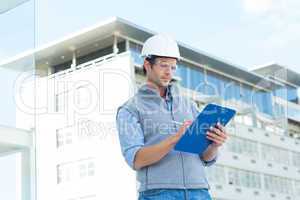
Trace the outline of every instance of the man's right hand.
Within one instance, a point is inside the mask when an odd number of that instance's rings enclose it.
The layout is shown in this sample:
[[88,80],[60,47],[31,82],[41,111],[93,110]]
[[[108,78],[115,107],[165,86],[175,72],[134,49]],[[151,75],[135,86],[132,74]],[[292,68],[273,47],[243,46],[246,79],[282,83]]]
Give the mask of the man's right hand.
[[162,141],[160,143],[145,147],[141,148],[136,154],[134,162],[134,168],[138,170],[138,169],[142,169],[141,168],[155,163],[162,159],[174,146],[179,140],[185,132],[187,128],[191,125],[192,122],[193,121],[189,120],[184,122],[182,126],[179,128],[178,132]]
[[171,141],[172,145],[175,145],[183,135],[188,127],[192,124],[192,120],[188,120],[186,121],[185,121],[179,129],[177,133],[169,137],[168,139]]

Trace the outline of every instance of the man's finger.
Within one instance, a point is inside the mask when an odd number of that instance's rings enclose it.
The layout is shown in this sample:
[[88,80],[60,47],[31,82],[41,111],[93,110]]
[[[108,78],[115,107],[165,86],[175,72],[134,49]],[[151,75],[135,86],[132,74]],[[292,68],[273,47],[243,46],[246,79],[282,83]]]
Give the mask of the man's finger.
[[215,134],[220,136],[223,137],[227,138],[227,134],[226,136],[225,132],[223,132],[220,130],[216,128],[211,128],[210,131],[215,133]]
[[220,140],[216,138],[212,137],[208,135],[207,138],[215,143],[221,145],[222,143],[223,145],[225,141],[224,140]]
[[217,135],[216,134],[212,132],[208,132],[207,135],[210,137],[214,138],[218,140],[220,140],[224,142],[225,142],[227,138],[225,134],[225,136],[221,136]]
[[216,127],[222,131],[222,132],[226,132],[225,127],[223,126],[219,123],[217,123]]

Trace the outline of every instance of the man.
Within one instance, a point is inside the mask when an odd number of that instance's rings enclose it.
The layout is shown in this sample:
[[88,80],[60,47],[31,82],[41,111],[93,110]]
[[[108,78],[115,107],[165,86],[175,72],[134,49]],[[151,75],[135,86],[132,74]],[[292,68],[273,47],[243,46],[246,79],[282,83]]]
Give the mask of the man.
[[[118,109],[117,118],[117,125],[122,152],[125,159],[131,168],[137,171],[137,179],[139,195],[139,200],[144,200],[149,199],[158,200],[162,199],[166,200],[197,199],[202,200],[211,199],[208,191],[209,185],[205,176],[204,167],[212,165],[216,160],[218,149],[225,141],[227,137],[223,127],[219,125],[210,129],[207,133],[207,138],[213,141],[202,155],[199,155],[176,151],[173,147],[181,137],[194,118],[199,114],[195,103],[179,94],[178,86],[170,82],[176,69],[176,64],[180,57],[179,49],[176,41],[165,35],[155,35],[147,40],[144,44],[142,51],[142,55],[144,58],[144,71],[146,74],[147,80],[146,84],[140,87],[136,95]],[[180,127],[177,122],[183,122]]]

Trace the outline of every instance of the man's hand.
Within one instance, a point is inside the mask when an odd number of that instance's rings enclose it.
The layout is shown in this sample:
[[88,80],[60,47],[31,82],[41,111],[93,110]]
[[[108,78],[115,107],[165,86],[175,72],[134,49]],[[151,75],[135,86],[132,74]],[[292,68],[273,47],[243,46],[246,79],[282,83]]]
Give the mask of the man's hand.
[[223,145],[226,141],[228,137],[228,136],[223,126],[218,123],[215,127],[211,127],[207,133],[207,138],[214,142],[211,145],[214,147],[219,147]]
[[136,154],[134,162],[134,168],[138,170],[138,169],[142,169],[141,168],[155,163],[162,159],[165,155],[171,151],[174,146],[179,140],[185,132],[189,125],[191,125],[192,121],[185,121],[178,131],[178,132],[171,136],[163,140],[157,144],[152,145],[141,148]]
[[192,124],[192,120],[186,120],[188,121],[184,121],[184,122],[180,128],[179,129],[177,133],[169,137],[170,140],[173,145],[175,145],[183,135],[188,127]]
[[218,152],[218,148],[223,145],[228,137],[226,132],[223,126],[222,127],[219,123],[214,127],[210,128],[207,132],[207,139],[211,140],[212,142],[201,156],[201,157],[204,161],[209,162],[213,160],[216,156]]

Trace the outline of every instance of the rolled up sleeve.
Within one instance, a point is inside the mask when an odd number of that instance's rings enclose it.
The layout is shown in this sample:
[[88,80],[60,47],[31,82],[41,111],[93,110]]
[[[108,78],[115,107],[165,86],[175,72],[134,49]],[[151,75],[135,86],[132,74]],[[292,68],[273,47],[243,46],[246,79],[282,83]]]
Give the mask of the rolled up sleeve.
[[144,137],[140,122],[139,121],[137,117],[130,112],[125,108],[120,108],[117,114],[117,127],[120,145],[121,147],[122,154],[125,159],[127,163],[131,168],[135,170],[134,165],[135,160],[135,156],[138,150],[144,146]]

